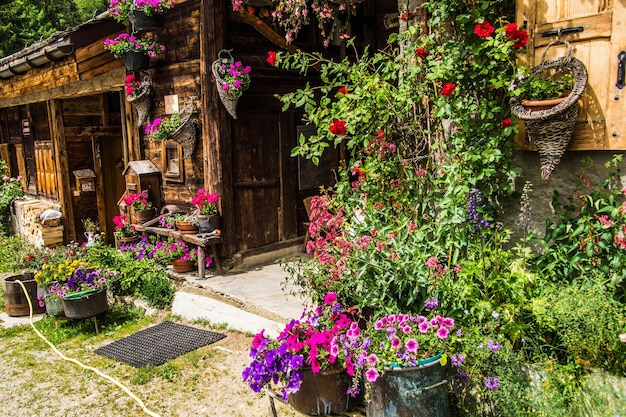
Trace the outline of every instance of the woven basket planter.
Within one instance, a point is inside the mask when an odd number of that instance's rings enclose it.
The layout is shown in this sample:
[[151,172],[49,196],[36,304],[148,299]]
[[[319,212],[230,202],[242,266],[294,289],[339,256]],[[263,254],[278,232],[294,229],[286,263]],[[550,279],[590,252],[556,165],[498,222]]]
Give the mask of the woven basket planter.
[[147,120],[152,106],[152,94],[151,81],[149,77],[145,77],[141,84],[138,88],[140,89],[141,93],[135,97],[128,96],[127,101],[131,103],[137,112],[137,128],[141,127]]
[[[541,178],[547,180],[560,161],[567,148],[573,132],[579,108],[578,103],[587,84],[588,77],[586,67],[580,60],[571,57],[572,48],[568,42],[559,39],[550,43],[543,52],[541,64],[530,71],[534,74],[538,74],[547,69],[556,69],[560,71],[568,72],[573,76],[574,86],[571,92],[564,101],[549,109],[534,111],[523,106],[521,97],[511,97],[510,102],[512,113],[525,123],[526,129],[530,138],[538,149],[541,166]],[[558,43],[564,43],[568,49],[567,56],[545,61],[546,52],[549,48]],[[515,89],[517,85],[524,82],[524,78],[514,80],[511,84],[510,89]]]
[[212,71],[216,81],[216,85],[219,97],[226,109],[233,119],[237,119],[236,109],[239,97],[232,95],[228,90],[224,90],[223,87],[226,83],[220,76],[218,70],[221,65],[225,65],[229,66],[235,62],[229,50],[221,50],[218,55],[218,59],[213,62],[212,67]]
[[[189,111],[189,113],[182,119],[182,123],[172,134],[170,139],[175,141],[181,145],[183,150],[183,159],[186,159],[190,157],[195,149],[196,140],[197,134],[196,123],[193,112]],[[183,113],[186,111],[183,108]]]

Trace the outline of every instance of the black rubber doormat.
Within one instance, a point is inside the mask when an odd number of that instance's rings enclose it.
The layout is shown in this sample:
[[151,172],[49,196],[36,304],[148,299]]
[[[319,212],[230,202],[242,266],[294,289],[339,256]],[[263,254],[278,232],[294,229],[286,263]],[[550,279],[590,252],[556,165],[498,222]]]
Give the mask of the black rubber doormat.
[[129,336],[95,350],[96,354],[127,363],[138,368],[151,364],[160,365],[179,356],[222,339],[226,335],[170,322],[163,323],[141,330]]

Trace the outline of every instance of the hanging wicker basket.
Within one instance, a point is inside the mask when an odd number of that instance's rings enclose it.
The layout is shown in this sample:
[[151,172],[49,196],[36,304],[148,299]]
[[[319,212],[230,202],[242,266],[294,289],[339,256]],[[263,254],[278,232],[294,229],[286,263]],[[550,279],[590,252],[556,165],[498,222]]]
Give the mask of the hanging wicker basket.
[[226,84],[219,74],[219,67],[222,65],[230,66],[235,62],[230,52],[232,50],[221,50],[218,55],[218,59],[213,62],[212,67],[212,71],[216,81],[216,86],[220,99],[228,112],[234,119],[237,119],[236,109],[239,97],[233,95],[222,87]]
[[[549,109],[536,111],[532,111],[521,104],[522,97],[511,97],[510,102],[512,113],[525,123],[526,129],[530,138],[538,149],[541,166],[541,178],[547,180],[560,161],[567,147],[572,135],[579,109],[578,102],[581,97],[586,86],[588,77],[586,67],[580,60],[571,57],[572,49],[571,45],[565,40],[558,39],[548,44],[543,53],[540,65],[531,70],[531,74],[540,74],[543,70],[554,69],[561,72],[567,72],[571,74],[574,81],[573,89],[563,102]],[[549,48],[558,43],[565,44],[568,49],[568,55],[546,61],[545,57]],[[515,89],[520,84],[524,82],[525,78],[513,80],[509,89]]]
[[142,92],[135,97],[129,96],[127,97],[127,101],[130,102],[137,111],[137,128],[141,127],[147,120],[152,106],[152,95],[151,80],[149,76],[146,76],[137,89]]
[[186,159],[190,157],[195,149],[197,130],[196,121],[194,115],[194,109],[192,104],[186,104],[181,111],[182,123],[172,134],[170,139],[175,141],[181,145],[183,150],[183,159]]

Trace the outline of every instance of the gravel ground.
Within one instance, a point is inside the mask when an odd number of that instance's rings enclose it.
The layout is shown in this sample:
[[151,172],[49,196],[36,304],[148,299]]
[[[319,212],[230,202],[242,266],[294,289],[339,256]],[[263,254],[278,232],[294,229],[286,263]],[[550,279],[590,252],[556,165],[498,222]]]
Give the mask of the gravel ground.
[[[252,392],[241,379],[241,371],[249,363],[248,352],[252,337],[235,332],[218,331],[227,334],[226,338],[178,358],[164,365],[146,370],[138,370],[129,365],[96,355],[94,350],[119,338],[106,335],[106,329],[99,335],[91,334],[58,343],[57,346],[66,356],[77,359],[117,379],[141,399],[149,410],[159,416],[269,416],[269,400]],[[57,356],[44,341],[37,336],[29,325],[0,331],[0,386],[4,390],[0,407],[0,416],[15,417],[29,416],[46,417],[114,417],[151,415],[142,411],[141,407],[118,387],[94,373]],[[276,403],[279,417],[296,416],[294,412],[284,405]],[[200,328],[211,329],[205,326],[190,324]],[[69,326],[68,322],[59,326]],[[162,319],[156,318],[154,324]]]

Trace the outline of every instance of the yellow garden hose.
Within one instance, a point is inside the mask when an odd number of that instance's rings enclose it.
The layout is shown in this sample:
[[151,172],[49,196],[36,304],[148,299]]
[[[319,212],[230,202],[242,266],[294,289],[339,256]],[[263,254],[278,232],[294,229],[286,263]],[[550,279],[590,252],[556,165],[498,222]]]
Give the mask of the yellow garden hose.
[[50,346],[52,350],[64,360],[75,363],[81,367],[92,371],[103,378],[113,383],[121,389],[136,402],[141,407],[143,412],[153,417],[161,417],[157,414],[148,409],[140,398],[139,398],[125,386],[119,382],[119,381],[95,368],[84,364],[77,360],[66,356],[62,353],[34,326],[33,317],[33,309],[31,300],[26,288],[20,280],[16,280],[15,282],[19,283],[27,299],[30,310],[30,318],[29,316],[30,325],[39,337],[45,341]]

